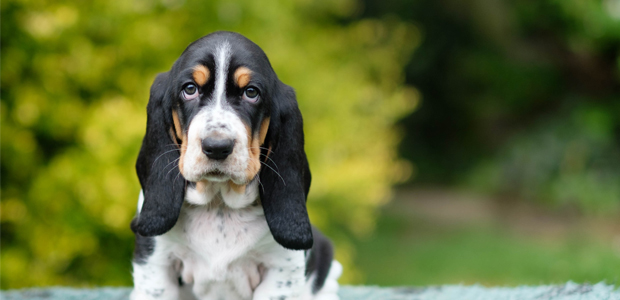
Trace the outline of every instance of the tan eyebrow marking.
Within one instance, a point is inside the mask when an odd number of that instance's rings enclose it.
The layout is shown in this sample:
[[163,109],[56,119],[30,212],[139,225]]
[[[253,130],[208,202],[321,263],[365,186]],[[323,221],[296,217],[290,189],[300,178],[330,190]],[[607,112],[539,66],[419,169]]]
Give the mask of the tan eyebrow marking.
[[240,67],[235,71],[234,75],[234,79],[236,84],[241,88],[245,87],[249,82],[251,78],[252,71],[249,69],[245,67]]
[[203,85],[209,80],[210,74],[209,70],[203,65],[198,65],[193,68],[194,72],[192,73],[194,81],[201,86]]
[[173,110],[172,114],[174,125],[176,135],[178,139],[181,139],[182,137],[182,131],[178,114],[176,110]]

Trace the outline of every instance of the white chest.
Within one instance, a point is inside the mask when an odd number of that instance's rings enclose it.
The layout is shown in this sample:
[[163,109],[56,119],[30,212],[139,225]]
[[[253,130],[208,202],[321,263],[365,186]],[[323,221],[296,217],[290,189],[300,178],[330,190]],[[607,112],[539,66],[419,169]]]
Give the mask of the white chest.
[[[215,299],[238,300],[283,298],[299,300],[302,293],[310,295],[310,285],[305,282],[305,256],[304,251],[289,250],[276,243],[269,230],[262,206],[253,202],[258,198],[258,183],[251,183],[243,190],[234,190],[225,184],[215,184],[188,188],[186,198],[175,226],[165,234],[155,237],[154,250],[144,265],[134,263],[134,280],[136,287],[131,299],[143,299],[138,295],[162,295],[163,299]],[[184,284],[180,287],[177,280],[180,276]],[[190,293],[188,297],[180,296],[186,292]]]
[[216,299],[224,296],[228,299],[246,299],[251,296],[252,292],[261,281],[261,262],[265,253],[256,249],[271,239],[261,205],[257,205],[239,209],[232,209],[216,199],[207,205],[196,206],[189,204],[184,205],[177,223],[173,229],[161,237],[176,265],[177,270],[185,283],[192,284],[194,293],[199,296]]

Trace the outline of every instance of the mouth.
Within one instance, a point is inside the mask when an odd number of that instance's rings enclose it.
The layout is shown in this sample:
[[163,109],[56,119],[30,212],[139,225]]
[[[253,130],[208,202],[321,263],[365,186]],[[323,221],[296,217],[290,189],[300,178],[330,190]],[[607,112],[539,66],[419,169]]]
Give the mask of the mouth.
[[209,181],[217,182],[221,182],[226,181],[230,179],[230,175],[223,172],[217,169],[213,170],[206,173],[202,176],[203,178]]
[[219,170],[214,170],[212,171],[211,171],[205,174],[205,176],[223,176],[226,174]]

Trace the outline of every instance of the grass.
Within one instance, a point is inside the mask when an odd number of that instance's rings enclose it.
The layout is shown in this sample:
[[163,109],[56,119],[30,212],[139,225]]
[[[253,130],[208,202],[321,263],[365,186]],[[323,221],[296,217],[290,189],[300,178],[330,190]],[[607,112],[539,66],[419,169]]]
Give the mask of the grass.
[[480,222],[444,222],[423,214],[418,214],[402,205],[402,199],[384,210],[373,236],[355,242],[356,252],[356,265],[363,273],[364,283],[384,286],[407,285],[471,284],[496,285],[549,284],[569,281],[595,283],[602,281],[616,285],[620,277],[620,251],[611,239],[573,227],[561,234],[543,235],[520,232],[500,221]]

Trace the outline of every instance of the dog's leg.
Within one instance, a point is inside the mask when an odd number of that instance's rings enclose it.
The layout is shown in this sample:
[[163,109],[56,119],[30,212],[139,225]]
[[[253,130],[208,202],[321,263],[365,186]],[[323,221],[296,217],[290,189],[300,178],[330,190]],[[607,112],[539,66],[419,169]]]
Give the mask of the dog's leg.
[[154,264],[155,263],[140,264],[133,262],[133,270],[134,288],[130,296],[130,300],[149,300],[153,299],[162,300],[171,300],[182,299],[180,292],[178,277],[171,266]]
[[281,249],[277,255],[270,255],[271,259],[265,262],[266,271],[262,280],[256,289],[253,296],[253,300],[265,300],[278,299],[295,300],[302,299],[302,296],[306,282],[305,273],[305,258],[304,251],[287,250],[278,245]]
[[130,300],[167,300],[194,299],[187,296],[187,290],[191,290],[191,287],[179,279],[182,273],[180,261],[171,254],[169,246],[165,239],[159,237],[149,238],[136,235],[136,248],[134,254],[133,269],[134,289],[130,296]]

